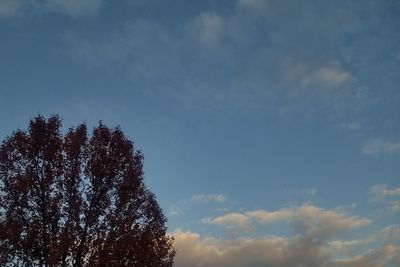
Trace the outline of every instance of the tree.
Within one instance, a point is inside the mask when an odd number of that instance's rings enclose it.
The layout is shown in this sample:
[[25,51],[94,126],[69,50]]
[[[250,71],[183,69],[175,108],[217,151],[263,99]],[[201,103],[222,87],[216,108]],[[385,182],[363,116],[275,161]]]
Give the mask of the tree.
[[166,234],[165,218],[153,195],[143,183],[143,157],[140,151],[134,149],[133,143],[126,138],[120,128],[110,129],[101,123],[93,129],[92,135],[88,136],[85,123],[70,129],[63,135],[60,130],[61,122],[57,115],[46,119],[40,115],[30,121],[27,131],[18,130],[4,140],[0,148],[0,266],[72,266],[76,267],[91,266],[119,266],[164,267],[172,266],[175,253],[173,246],[173,239]]

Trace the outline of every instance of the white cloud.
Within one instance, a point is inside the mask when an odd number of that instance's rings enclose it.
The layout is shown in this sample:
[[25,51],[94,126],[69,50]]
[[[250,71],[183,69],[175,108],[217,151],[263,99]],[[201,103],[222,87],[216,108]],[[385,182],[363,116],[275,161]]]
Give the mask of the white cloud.
[[350,73],[343,69],[341,65],[336,63],[317,66],[313,66],[312,64],[307,64],[302,62],[298,62],[291,60],[287,60],[284,64],[286,71],[286,78],[290,81],[294,83],[303,87],[310,88],[329,88],[333,89],[341,86],[346,84],[351,81],[352,77]]
[[325,87],[334,88],[342,85],[346,83],[350,80],[350,74],[342,69],[338,66],[324,66],[320,68],[315,70],[314,70],[302,77],[301,82],[304,86],[321,86]]
[[325,238],[351,230],[368,224],[371,222],[369,219],[353,216],[349,216],[345,213],[334,210],[325,210],[321,208],[309,205],[303,205],[296,210],[294,215],[292,219],[294,225],[297,232],[304,233],[308,235],[317,237],[321,238]]
[[339,241],[329,243],[313,239],[306,235],[295,235],[288,237],[269,236],[257,238],[243,238],[231,240],[222,240],[210,237],[202,237],[197,233],[187,231],[177,230],[172,234],[175,238],[175,245],[177,252],[174,266],[179,267],[195,266],[212,267],[259,267],[264,266],[287,267],[372,267],[399,266],[399,246],[390,244],[370,250],[366,253],[359,252],[353,255],[347,255],[347,252],[342,253],[338,247],[347,246],[357,246],[367,244],[369,240],[365,241],[361,240]]
[[297,233],[306,234],[309,236],[317,236],[320,238],[328,238],[331,236],[351,230],[368,224],[372,221],[368,219],[354,216],[349,216],[342,212],[335,210],[327,210],[307,204],[305,204],[298,207],[288,208],[283,208],[277,211],[257,210],[244,213],[230,213],[213,218],[207,218],[202,220],[202,223],[218,225],[226,228],[229,230],[234,230],[238,231],[242,229],[247,230],[251,228],[254,223],[263,224],[270,224],[285,220],[291,223]]
[[250,218],[247,216],[240,213],[229,213],[222,216],[220,216],[213,218],[208,218],[202,219],[202,223],[208,224],[212,224],[222,226],[227,228],[228,230],[233,231],[246,231],[250,229],[249,222],[250,224]]
[[396,141],[386,140],[380,138],[376,138],[368,141],[363,144],[362,143],[361,150],[362,152],[367,155],[377,155],[387,153],[395,153],[400,152],[400,141]]
[[217,202],[221,203],[226,201],[226,196],[222,194],[195,194],[197,195],[193,195],[190,199],[191,202],[200,202],[204,203],[213,202]]

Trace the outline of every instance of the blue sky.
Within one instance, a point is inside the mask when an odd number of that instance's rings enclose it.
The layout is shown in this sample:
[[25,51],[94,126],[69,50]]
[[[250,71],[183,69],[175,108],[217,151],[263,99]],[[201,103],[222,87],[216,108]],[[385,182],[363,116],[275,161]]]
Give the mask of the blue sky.
[[204,0],[200,1],[125,0],[117,1],[95,0],[0,0],[0,139],[18,128],[25,128],[29,119],[38,114],[60,114],[65,128],[83,122],[93,127],[100,120],[111,126],[119,125],[145,155],[146,183],[156,195],[168,219],[169,231],[175,236],[177,250],[176,267],[205,266],[215,267],[230,266],[247,267],[270,266],[400,266],[400,78],[400,2],[395,0],[369,1]]

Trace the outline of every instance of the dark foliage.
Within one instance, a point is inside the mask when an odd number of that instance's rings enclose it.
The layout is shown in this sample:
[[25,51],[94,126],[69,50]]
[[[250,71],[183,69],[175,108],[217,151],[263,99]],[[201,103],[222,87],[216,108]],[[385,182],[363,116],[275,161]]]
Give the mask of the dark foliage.
[[0,266],[117,266],[162,267],[172,266],[175,253],[171,237],[167,236],[165,224],[166,220],[153,195],[143,184],[142,154],[133,148],[133,143],[127,139],[119,128],[111,129],[100,123],[89,137],[85,124],[69,129],[65,135],[60,134],[61,123],[57,115],[46,119],[39,116],[30,122],[27,132],[18,130],[4,140],[0,149]]

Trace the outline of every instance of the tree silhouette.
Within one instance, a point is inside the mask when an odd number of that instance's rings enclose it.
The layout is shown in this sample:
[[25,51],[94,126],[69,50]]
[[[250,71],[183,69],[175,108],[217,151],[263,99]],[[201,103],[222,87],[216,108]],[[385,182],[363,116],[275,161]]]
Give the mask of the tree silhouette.
[[61,122],[57,115],[46,119],[40,115],[30,121],[27,131],[18,130],[4,140],[0,148],[0,266],[72,266],[76,267],[91,266],[118,266],[163,267],[172,266],[175,253],[172,237],[167,236],[165,224],[166,220],[153,195],[143,184],[143,157],[140,151],[134,149],[133,143],[126,138],[120,128],[110,129],[101,123],[93,129],[92,135],[88,136],[85,123],[69,129],[64,136],[60,131]]

